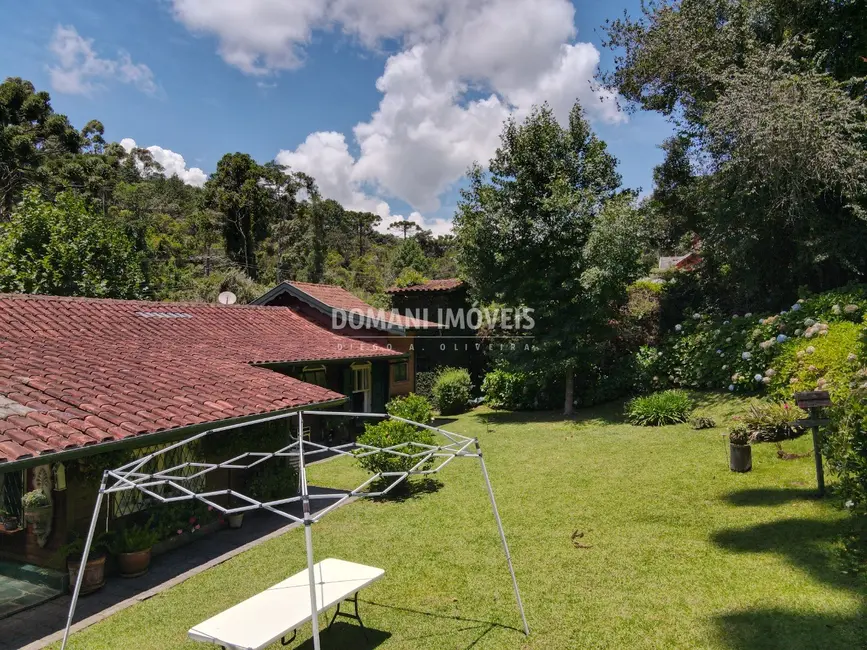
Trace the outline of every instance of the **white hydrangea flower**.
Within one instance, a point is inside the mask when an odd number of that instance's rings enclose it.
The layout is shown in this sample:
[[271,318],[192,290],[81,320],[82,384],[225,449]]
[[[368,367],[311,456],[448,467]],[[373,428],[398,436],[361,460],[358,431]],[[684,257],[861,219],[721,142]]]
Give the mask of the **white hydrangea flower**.
[[806,348],[806,352],[807,354],[811,354],[815,353],[815,348],[814,346],[810,346]]
[[744,360],[749,360],[751,357],[752,356],[750,352],[748,351],[743,351],[741,357]]
[[841,307],[839,304],[835,304],[832,308],[832,313],[836,315],[840,315],[842,311]]
[[847,359],[849,362],[853,362],[857,360],[857,355],[856,355],[853,353],[849,353],[847,357]]
[[675,327],[675,331],[676,331],[680,332],[682,329],[682,325],[680,324],[676,324]]
[[754,375],[754,379],[756,382],[760,382],[763,380],[763,376],[760,374],[758,373]]

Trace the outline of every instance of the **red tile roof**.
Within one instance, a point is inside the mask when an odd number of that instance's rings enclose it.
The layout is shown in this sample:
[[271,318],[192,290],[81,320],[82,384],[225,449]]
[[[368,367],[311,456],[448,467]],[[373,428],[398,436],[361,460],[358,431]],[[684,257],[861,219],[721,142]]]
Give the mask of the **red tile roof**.
[[417,329],[440,328],[438,324],[426,320],[403,316],[384,310],[380,310],[366,303],[344,288],[334,285],[288,281],[284,283],[293,287],[327,306],[332,309],[337,309],[349,312],[355,311],[365,315],[372,312],[375,318],[395,326],[408,329]]
[[287,308],[105,300],[0,294],[0,463],[165,430],[313,404],[341,398],[339,394],[251,364],[392,356],[398,354],[375,344],[359,342],[318,327]]
[[392,287],[386,290],[386,293],[421,292],[430,291],[449,291],[460,287],[464,284],[460,279],[452,278],[453,279],[430,280],[422,284],[405,287]]

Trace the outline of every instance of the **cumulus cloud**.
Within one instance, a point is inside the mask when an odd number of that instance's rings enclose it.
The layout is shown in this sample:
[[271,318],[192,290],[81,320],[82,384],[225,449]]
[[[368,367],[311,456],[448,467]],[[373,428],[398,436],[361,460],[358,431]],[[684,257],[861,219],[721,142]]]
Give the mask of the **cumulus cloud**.
[[[207,180],[207,176],[203,170],[195,167],[187,168],[185,160],[182,155],[168,149],[153,145],[146,148],[151,154],[155,162],[159,163],[163,169],[163,175],[167,177],[178,176],[184,183],[201,188]],[[121,146],[128,152],[137,147],[135,140],[129,138],[125,138],[120,141]]]
[[432,212],[440,207],[440,196],[460,180],[470,162],[487,160],[495,152],[503,121],[512,114],[520,119],[535,104],[547,101],[563,124],[576,98],[592,120],[615,123],[626,119],[618,110],[614,92],[592,85],[600,54],[591,43],[576,42],[575,7],[569,0],[316,0],[287,3],[276,0],[172,0],[175,17],[191,29],[216,35],[220,54],[230,64],[252,75],[272,74],[304,64],[304,48],[317,30],[338,30],[370,49],[397,42],[401,50],[389,56],[376,86],[382,95],[377,111],[354,127],[352,143],[342,133],[315,132],[294,150],[280,150],[277,161],[315,176],[324,194],[354,208],[385,214],[388,207],[383,199],[399,198],[418,210]]
[[128,53],[120,51],[115,59],[99,57],[93,47],[94,39],[86,39],[79,35],[75,27],[58,25],[55,30],[49,48],[57,61],[56,65],[48,67],[52,89],[59,93],[88,95],[100,87],[100,82],[112,80],[133,85],[146,94],[154,94],[157,90],[153,73],[147,65],[134,63]]

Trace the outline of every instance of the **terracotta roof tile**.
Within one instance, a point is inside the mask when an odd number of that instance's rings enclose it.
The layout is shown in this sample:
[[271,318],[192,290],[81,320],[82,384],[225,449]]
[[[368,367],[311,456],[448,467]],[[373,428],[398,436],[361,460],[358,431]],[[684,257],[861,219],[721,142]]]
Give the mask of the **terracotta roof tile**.
[[288,363],[399,355],[383,347],[366,342],[360,351],[358,342],[317,326],[287,308],[65,298],[0,294],[0,395],[32,410],[0,416],[0,463],[192,424],[214,422],[237,416],[254,415],[338,399],[341,395],[258,366],[265,362]]
[[366,315],[372,313],[373,317],[399,327],[413,329],[431,329],[440,328],[438,324],[421,319],[409,317],[384,310],[379,310],[368,304],[344,288],[333,285],[286,281],[285,284],[305,293],[330,308],[350,312],[355,312]]

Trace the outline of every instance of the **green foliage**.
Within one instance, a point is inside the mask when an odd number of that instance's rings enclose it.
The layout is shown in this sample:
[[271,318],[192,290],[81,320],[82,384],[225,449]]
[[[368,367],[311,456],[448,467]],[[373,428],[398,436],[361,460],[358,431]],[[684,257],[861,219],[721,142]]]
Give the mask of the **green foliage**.
[[133,242],[114,224],[88,208],[82,198],[70,193],[60,193],[54,202],[44,201],[36,190],[29,190],[13,212],[8,223],[0,225],[0,287],[1,291],[91,297],[132,298],[140,297],[144,280]]
[[298,483],[298,473],[294,466],[287,462],[268,462],[254,468],[253,473],[247,480],[244,492],[256,500],[265,502],[292,497],[297,493]]
[[471,395],[472,385],[469,371],[463,368],[444,368],[438,374],[432,390],[433,402],[439,412],[444,415],[449,415],[463,412],[467,407]]
[[[69,536],[68,542],[60,547],[57,552],[59,556],[69,561],[80,562],[83,556],[87,537],[74,533]],[[110,551],[113,541],[113,533],[106,531],[95,531],[88,554],[87,562],[104,556]]]
[[[433,433],[428,430],[422,429],[406,423],[394,420],[385,420],[375,424],[366,424],[364,433],[356,439],[359,444],[383,448],[413,442],[429,445],[434,445]],[[419,462],[420,458],[415,459],[382,452],[357,458],[360,466],[371,473],[392,472],[404,472],[409,470]],[[408,453],[419,453],[422,448],[404,447],[399,450]],[[430,461],[422,466],[426,469],[432,465]]]
[[22,505],[25,510],[43,508],[51,505],[51,499],[41,490],[34,490],[24,494],[22,498]]
[[433,421],[432,410],[432,406],[429,400],[421,395],[411,393],[407,395],[395,397],[386,404],[386,409],[387,413],[423,424],[429,424]]
[[433,371],[419,372],[415,372],[415,389],[417,394],[428,399],[432,399],[433,395],[433,388],[438,375],[438,370],[431,370]]
[[614,20],[607,25],[609,47],[616,52],[614,70],[602,78],[628,101],[668,116],[676,123],[677,134],[664,145],[666,159],[654,173],[655,188],[646,208],[652,243],[673,252],[683,237],[700,240],[703,264],[698,274],[705,288],[693,308],[759,309],[793,294],[801,284],[819,292],[860,278],[867,258],[867,223],[864,219],[867,178],[865,83],[862,59],[867,43],[860,2],[777,2],[773,0],[688,0],[642,4],[642,16]]
[[729,440],[731,444],[741,446],[749,445],[751,441],[751,434],[748,428],[743,424],[736,424],[730,428],[729,435]]
[[392,272],[395,276],[399,276],[408,269],[413,270],[419,274],[424,274],[429,271],[430,264],[419,242],[414,238],[409,238],[402,241],[395,250],[391,263]]
[[612,338],[612,319],[626,298],[625,287],[638,276],[640,245],[635,236],[636,219],[629,194],[617,194],[621,179],[616,170],[616,159],[607,152],[606,145],[593,134],[579,104],[573,106],[567,128],[561,127],[548,105],[534,108],[523,122],[507,121],[501,136],[501,145],[485,171],[477,165],[469,169],[469,186],[462,193],[455,222],[462,276],[467,279],[476,298],[484,304],[498,303],[511,307],[532,309],[535,323],[532,342],[517,345],[508,362],[525,371],[541,371],[565,378],[566,411],[573,409],[573,376],[583,373],[601,356],[599,349]]
[[851,386],[858,378],[867,375],[859,361],[862,355],[861,342],[863,327],[849,322],[838,322],[828,327],[827,334],[809,339],[795,339],[783,345],[774,365],[777,371],[769,386],[771,393],[784,399],[790,399],[794,393],[819,389],[829,391],[833,401],[842,401],[847,397]]
[[692,429],[697,430],[701,430],[715,428],[716,424],[715,420],[711,417],[705,416],[695,416],[690,421],[690,425]]
[[425,283],[429,280],[420,272],[411,267],[407,267],[402,270],[397,278],[395,279],[394,286],[401,288],[421,285]]
[[835,405],[831,412],[832,424],[824,437],[824,451],[829,467],[839,480],[838,491],[848,507],[863,517],[867,517],[867,390],[859,387],[850,394],[844,402]]
[[667,390],[648,395],[637,397],[629,401],[626,407],[626,414],[631,424],[645,426],[660,426],[680,423],[687,421],[692,410],[692,403],[689,397],[684,391],[676,390]]
[[741,416],[741,421],[750,433],[751,440],[755,442],[779,442],[797,437],[803,434],[804,430],[790,426],[791,422],[807,417],[807,413],[796,406],[788,403],[754,401],[750,405],[747,413]]
[[128,525],[113,535],[110,545],[111,552],[115,554],[128,553],[132,553],[147,550],[153,547],[159,540],[159,533],[153,526],[153,516],[147,522],[142,525],[133,524]]
[[791,399],[795,388],[812,390],[822,385],[841,397],[861,367],[849,354],[859,355],[858,333],[862,329],[861,320],[867,306],[867,292],[863,285],[827,292],[803,299],[777,314],[764,317],[752,314],[712,317],[705,313],[690,314],[665,333],[655,359],[650,348],[641,353],[638,364],[643,379],[657,377],[656,385],[673,385],[685,388],[708,389],[727,389],[734,392],[758,392],[770,389],[777,399]]
[[486,404],[492,408],[499,409],[520,410],[528,408],[528,384],[528,374],[521,372],[512,372],[502,369],[494,369],[485,375],[481,389],[486,399]]

